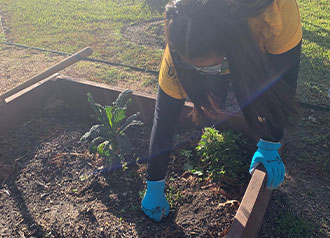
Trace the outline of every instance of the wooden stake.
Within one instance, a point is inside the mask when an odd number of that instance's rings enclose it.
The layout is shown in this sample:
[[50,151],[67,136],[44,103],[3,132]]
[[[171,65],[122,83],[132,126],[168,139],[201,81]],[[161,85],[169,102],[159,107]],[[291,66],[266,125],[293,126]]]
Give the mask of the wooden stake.
[[92,49],[87,47],[80,51],[70,56],[53,66],[49,68],[43,72],[37,75],[23,83],[1,95],[0,96],[0,103],[5,102],[5,99],[22,90],[46,78],[54,74],[79,61],[83,58],[90,56],[93,52]]

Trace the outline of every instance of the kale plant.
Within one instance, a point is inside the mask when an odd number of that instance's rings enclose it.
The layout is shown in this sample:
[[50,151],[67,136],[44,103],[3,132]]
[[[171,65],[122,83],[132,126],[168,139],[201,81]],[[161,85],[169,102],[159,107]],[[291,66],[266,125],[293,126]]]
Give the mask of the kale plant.
[[144,124],[137,119],[139,112],[132,115],[127,118],[126,114],[127,108],[131,101],[132,90],[126,90],[120,94],[115,102],[113,102],[111,106],[103,106],[95,102],[90,93],[87,94],[89,103],[97,117],[99,124],[92,126],[90,130],[81,137],[81,141],[89,141],[89,153],[97,154],[105,158],[106,164],[107,167],[111,167],[114,161],[120,161],[124,170],[126,168],[126,164],[124,160],[124,155],[131,152],[131,145],[129,139],[125,134],[126,130],[134,126],[141,126]]
[[220,180],[232,183],[243,182],[244,179],[248,178],[249,163],[252,157],[254,149],[250,142],[240,134],[236,134],[231,131],[225,131],[221,133],[214,128],[206,127],[197,147],[195,149],[200,159],[199,163],[199,167],[193,169],[197,171],[203,170],[206,176],[213,180]]

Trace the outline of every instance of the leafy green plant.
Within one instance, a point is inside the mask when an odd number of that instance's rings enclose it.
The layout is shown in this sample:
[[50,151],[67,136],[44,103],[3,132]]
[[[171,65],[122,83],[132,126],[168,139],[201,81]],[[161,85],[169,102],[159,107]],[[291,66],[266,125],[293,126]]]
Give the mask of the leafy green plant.
[[213,180],[224,180],[230,182],[241,182],[247,177],[248,173],[249,163],[252,157],[254,149],[248,141],[248,139],[243,137],[241,134],[236,134],[231,131],[225,131],[221,133],[214,128],[206,127],[196,148],[195,147],[199,160],[194,162],[195,166],[193,170],[198,176],[206,176]]
[[126,130],[134,126],[141,126],[144,124],[137,119],[139,112],[132,115],[127,118],[126,114],[127,108],[131,101],[132,90],[126,90],[120,94],[115,102],[113,102],[111,106],[103,106],[95,102],[91,94],[87,94],[89,102],[100,123],[91,127],[92,128],[81,137],[81,141],[89,141],[89,152],[92,153],[98,154],[106,159],[106,166],[111,168],[113,161],[118,160],[121,162],[123,168],[126,169],[126,163],[124,160],[124,155],[131,152],[131,145],[129,139],[125,134]]

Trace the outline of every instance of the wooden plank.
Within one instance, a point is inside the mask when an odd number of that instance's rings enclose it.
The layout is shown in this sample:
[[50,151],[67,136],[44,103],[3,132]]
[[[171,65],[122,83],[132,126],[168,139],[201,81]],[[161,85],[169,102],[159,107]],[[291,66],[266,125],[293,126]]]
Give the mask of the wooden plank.
[[251,238],[256,237],[259,231],[266,210],[271,194],[271,190],[266,188],[266,178],[267,176],[264,168],[261,164],[255,171],[246,190],[240,206],[235,216],[234,221],[230,230],[227,236],[229,238]]
[[[87,92],[91,93],[96,102],[105,105],[109,105],[118,97],[119,93],[125,89],[104,84],[85,80],[78,79],[61,75],[57,78],[59,86],[58,97],[63,99],[71,108],[85,115],[92,114],[92,111],[87,100]],[[136,91],[133,91],[132,103],[128,110],[128,113],[133,113],[137,111],[141,112],[141,118],[146,123],[152,124],[153,119],[156,96]],[[252,138],[255,137],[254,133],[250,130],[241,114],[234,114],[224,111],[218,115],[216,121],[209,121],[203,126],[210,126],[216,124],[218,129],[232,129],[241,132]],[[188,114],[192,111],[193,105],[192,103],[186,102],[179,121],[179,126],[185,128],[191,128],[195,126]]]
[[10,90],[2,95],[0,95],[0,102],[4,102],[6,98],[42,80],[75,63],[79,61],[83,58],[87,57],[92,54],[92,50],[90,48],[86,48],[70,56],[39,74],[35,76],[14,88]]

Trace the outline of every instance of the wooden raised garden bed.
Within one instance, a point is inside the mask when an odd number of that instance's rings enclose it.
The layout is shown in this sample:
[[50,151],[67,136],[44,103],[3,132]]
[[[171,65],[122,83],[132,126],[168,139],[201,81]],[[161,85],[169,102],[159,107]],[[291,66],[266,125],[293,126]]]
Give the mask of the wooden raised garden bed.
[[[86,145],[78,141],[91,125],[90,116],[92,112],[85,96],[89,91],[98,103],[106,105],[114,101],[122,90],[98,83],[74,79],[60,75],[53,75],[7,98],[0,105],[0,209],[1,213],[0,236],[21,237],[27,236],[60,237],[208,237],[228,236],[229,237],[255,237],[260,227],[270,196],[270,191],[265,189],[265,172],[258,168],[251,179],[240,203],[226,203],[227,198],[215,184],[200,184],[197,178],[188,173],[180,173],[180,161],[169,163],[172,170],[167,189],[173,207],[180,209],[171,212],[168,218],[157,224],[145,217],[139,208],[144,182],[145,166],[138,163],[128,168],[128,171],[114,170],[107,175],[93,177],[86,181],[79,179],[84,173],[93,171],[98,167],[100,158],[87,154]],[[142,131],[133,131],[131,135],[133,142],[139,144],[132,155],[140,158],[142,163],[147,153],[149,135],[154,112],[155,96],[133,92],[133,99],[128,113],[141,112],[141,120],[146,124]],[[246,135],[253,136],[240,115],[233,115],[224,112],[220,120],[220,128],[244,131]],[[179,126],[183,139],[193,129],[193,125],[187,116],[193,106],[187,103],[184,108]],[[218,204],[214,210],[209,204]],[[191,211],[196,204],[198,210]],[[211,230],[200,230],[207,227]],[[220,222],[224,223],[221,228]]]

